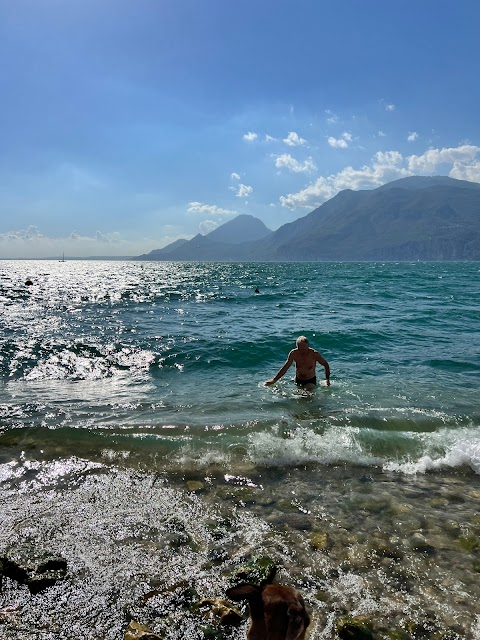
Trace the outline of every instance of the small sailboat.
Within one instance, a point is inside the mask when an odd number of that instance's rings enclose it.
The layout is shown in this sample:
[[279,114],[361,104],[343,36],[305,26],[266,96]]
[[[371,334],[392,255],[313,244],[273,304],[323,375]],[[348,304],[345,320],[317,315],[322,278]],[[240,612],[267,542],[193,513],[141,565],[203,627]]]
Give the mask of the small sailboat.
[[62,259],[58,261],[61,262],[65,262],[65,256],[63,251]]

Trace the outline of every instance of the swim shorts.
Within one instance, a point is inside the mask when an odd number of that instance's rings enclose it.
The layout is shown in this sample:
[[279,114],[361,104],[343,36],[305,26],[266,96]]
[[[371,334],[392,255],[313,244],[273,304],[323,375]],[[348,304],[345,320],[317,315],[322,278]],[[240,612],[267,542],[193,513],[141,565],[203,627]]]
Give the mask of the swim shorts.
[[316,385],[317,382],[316,377],[316,376],[313,377],[307,380],[300,380],[297,376],[295,379],[295,383],[300,386],[304,386],[308,384],[312,384]]

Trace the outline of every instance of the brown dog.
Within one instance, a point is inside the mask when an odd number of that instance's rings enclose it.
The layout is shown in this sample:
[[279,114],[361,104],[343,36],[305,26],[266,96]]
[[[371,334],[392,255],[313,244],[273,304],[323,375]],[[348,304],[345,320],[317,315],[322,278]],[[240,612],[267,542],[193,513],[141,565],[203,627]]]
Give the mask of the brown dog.
[[269,584],[262,588],[249,584],[242,584],[227,590],[227,596],[234,601],[247,600],[249,605],[251,621],[250,627],[247,633],[247,640],[304,640],[307,627],[310,623],[310,619],[305,607],[303,599],[300,593],[292,587],[276,584]]

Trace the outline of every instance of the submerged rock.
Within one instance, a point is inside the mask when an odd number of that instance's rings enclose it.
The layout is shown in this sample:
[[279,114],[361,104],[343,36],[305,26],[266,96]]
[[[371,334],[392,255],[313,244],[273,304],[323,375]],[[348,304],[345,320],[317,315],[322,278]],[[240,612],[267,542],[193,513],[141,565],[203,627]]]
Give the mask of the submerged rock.
[[186,485],[188,492],[193,493],[200,493],[205,491],[205,486],[203,482],[195,480],[190,480],[186,482]]
[[428,543],[426,539],[422,534],[418,533],[414,533],[411,538],[411,545],[413,550],[428,556],[436,555],[436,550],[434,546]]
[[124,636],[124,640],[162,640],[163,636],[160,636],[153,632],[146,626],[141,624],[134,621],[131,621],[125,632]]
[[63,557],[51,553],[47,551],[38,549],[33,544],[25,544],[18,546],[9,548],[2,559],[3,570],[2,571],[3,575],[15,580],[22,584],[26,584],[31,593],[35,594],[51,586],[66,576],[67,568],[67,562]]
[[336,630],[337,634],[341,640],[373,640],[374,636],[367,619],[361,616],[346,616],[338,619],[336,622]]
[[236,584],[244,582],[259,586],[263,586],[272,582],[277,571],[277,567],[273,560],[266,556],[261,556],[250,561],[234,569],[230,575],[230,580],[232,584]]
[[325,552],[332,546],[331,542],[327,533],[320,531],[316,531],[311,534],[310,540],[310,545],[313,549],[318,550]]
[[478,536],[472,533],[466,533],[460,536],[457,540],[457,542],[461,549],[470,552],[475,551],[478,547],[480,542]]
[[243,622],[243,618],[237,608],[225,600],[220,598],[216,598],[212,599],[208,598],[202,600],[195,607],[204,618],[209,621],[221,626],[237,626]]

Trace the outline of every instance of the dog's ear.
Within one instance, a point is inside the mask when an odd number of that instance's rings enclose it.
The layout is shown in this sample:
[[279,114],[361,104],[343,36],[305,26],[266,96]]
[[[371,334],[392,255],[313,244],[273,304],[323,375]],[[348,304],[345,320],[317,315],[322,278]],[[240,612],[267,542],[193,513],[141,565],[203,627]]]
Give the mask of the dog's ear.
[[229,598],[235,601],[246,600],[250,601],[253,600],[257,600],[261,595],[261,589],[254,585],[244,583],[237,586],[227,589],[226,594]]
[[287,632],[285,636],[285,640],[303,640],[305,632],[310,623],[310,619],[304,607],[302,599],[301,603],[289,605],[287,613],[288,617],[288,625]]

